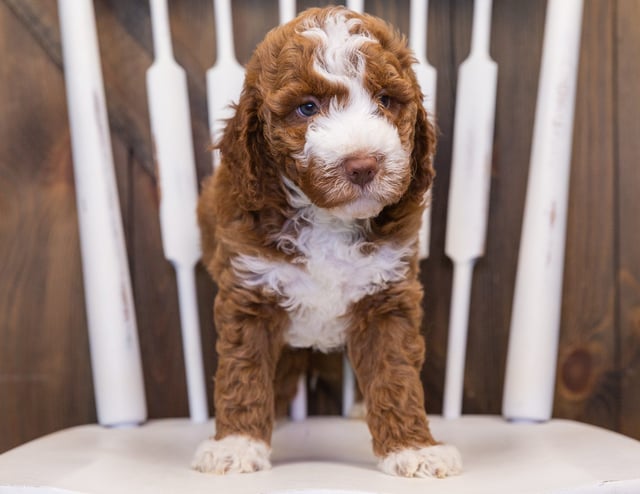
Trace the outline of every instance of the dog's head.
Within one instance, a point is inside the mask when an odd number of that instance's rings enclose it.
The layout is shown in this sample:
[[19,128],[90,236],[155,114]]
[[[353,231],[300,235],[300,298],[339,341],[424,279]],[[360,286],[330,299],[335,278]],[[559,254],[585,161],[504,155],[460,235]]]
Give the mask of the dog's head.
[[256,50],[248,65],[244,87],[234,117],[229,121],[219,146],[224,160],[234,176],[235,194],[244,209],[259,209],[278,189],[297,196],[344,219],[374,218],[386,207],[404,200],[420,203],[434,176],[431,161],[435,144],[434,132],[422,105],[422,94],[412,69],[415,60],[407,47],[405,38],[375,17],[357,14],[341,7],[307,10],[293,21],[270,32]]

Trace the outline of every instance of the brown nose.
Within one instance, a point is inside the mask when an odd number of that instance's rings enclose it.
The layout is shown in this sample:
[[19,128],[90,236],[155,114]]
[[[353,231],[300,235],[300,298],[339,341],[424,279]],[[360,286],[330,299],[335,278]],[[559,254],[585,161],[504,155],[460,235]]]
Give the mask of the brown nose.
[[364,186],[373,180],[378,170],[378,166],[376,158],[372,156],[363,157],[359,156],[357,157],[352,157],[345,160],[343,165],[347,178],[353,183],[357,185]]

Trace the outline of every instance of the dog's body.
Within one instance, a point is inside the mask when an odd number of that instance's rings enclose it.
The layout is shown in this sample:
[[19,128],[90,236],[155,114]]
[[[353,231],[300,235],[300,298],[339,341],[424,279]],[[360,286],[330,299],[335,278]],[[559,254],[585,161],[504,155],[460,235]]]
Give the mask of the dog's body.
[[275,410],[274,379],[293,348],[313,348],[324,351],[346,347],[367,406],[367,420],[382,470],[404,476],[445,476],[459,472],[461,459],[454,448],[436,444],[429,431],[420,376],[425,344],[420,333],[422,288],[418,281],[417,242],[425,194],[431,183],[435,134],[422,106],[422,95],[411,67],[414,60],[403,38],[378,19],[334,7],[308,10],[292,22],[270,32],[250,59],[241,98],[220,142],[221,166],[204,185],[198,211],[202,234],[204,262],[218,284],[215,312],[219,360],[215,386],[216,436],[201,445],[193,462],[196,469],[220,473],[253,471],[269,467],[269,446]]

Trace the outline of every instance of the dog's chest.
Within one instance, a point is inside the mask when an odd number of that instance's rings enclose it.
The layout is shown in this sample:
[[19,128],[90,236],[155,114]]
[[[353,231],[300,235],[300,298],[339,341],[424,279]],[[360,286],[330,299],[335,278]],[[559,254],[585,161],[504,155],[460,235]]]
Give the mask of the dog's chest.
[[293,263],[271,261],[248,256],[239,256],[234,263],[239,274],[250,286],[262,286],[279,295],[280,305],[288,311],[291,323],[284,334],[288,344],[295,347],[313,347],[324,352],[341,347],[345,342],[350,306],[365,296],[378,292],[392,282],[401,280],[406,276],[408,247],[400,248],[386,244],[374,247],[372,252],[363,251],[361,236],[342,223],[328,222],[306,226],[299,231],[296,237],[287,236],[287,242],[302,254],[299,262]]

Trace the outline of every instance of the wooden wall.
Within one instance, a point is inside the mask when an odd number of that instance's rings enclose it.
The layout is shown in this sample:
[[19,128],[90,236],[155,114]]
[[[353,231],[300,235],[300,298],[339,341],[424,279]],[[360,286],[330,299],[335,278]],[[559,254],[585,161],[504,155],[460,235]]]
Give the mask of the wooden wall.
[[[72,425],[95,421],[82,284],[73,178],[56,5],[55,0],[0,0],[0,452],[39,435]],[[586,0],[578,91],[555,414],[597,424],[640,438],[640,166],[640,29],[640,0]],[[153,61],[148,5],[144,0],[95,0],[119,191],[135,296],[150,417],[186,416],[187,410],[174,273],[162,256],[158,219],[158,201],[146,106],[145,71]],[[491,54],[500,66],[487,255],[477,264],[473,285],[464,405],[466,413],[499,413],[508,327],[526,183],[546,1],[495,0]],[[422,266],[426,290],[424,331],[428,342],[428,359],[423,374],[429,412],[440,412],[452,268],[443,251],[457,68],[469,51],[472,0],[430,0],[428,57],[438,70],[437,108],[441,137],[436,163],[438,175],[435,191],[431,256]],[[204,73],[216,60],[212,0],[170,1],[171,24],[177,61],[187,70],[199,178],[210,173]],[[277,21],[277,1],[235,0],[233,4],[238,58],[245,63],[255,45]],[[337,414],[340,404],[340,357],[313,356],[315,390],[309,400],[312,412]],[[213,375],[215,364],[210,306],[215,289],[201,268],[197,275],[207,375]],[[366,1],[366,8],[408,31],[408,2]],[[300,0],[300,8],[318,3]]]

